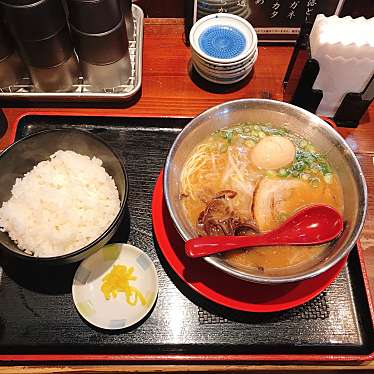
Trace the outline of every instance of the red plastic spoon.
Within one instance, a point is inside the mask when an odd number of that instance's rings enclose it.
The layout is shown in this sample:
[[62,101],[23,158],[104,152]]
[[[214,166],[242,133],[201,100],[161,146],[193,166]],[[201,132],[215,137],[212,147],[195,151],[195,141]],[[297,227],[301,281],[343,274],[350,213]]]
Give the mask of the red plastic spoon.
[[207,256],[232,250],[245,247],[257,246],[280,245],[312,245],[321,244],[332,240],[338,236],[343,230],[343,220],[341,215],[334,208],[321,204],[305,207],[289,218],[273,231],[258,235],[252,236],[212,236],[200,237],[189,240],[185,243],[185,250],[187,255],[194,258]]

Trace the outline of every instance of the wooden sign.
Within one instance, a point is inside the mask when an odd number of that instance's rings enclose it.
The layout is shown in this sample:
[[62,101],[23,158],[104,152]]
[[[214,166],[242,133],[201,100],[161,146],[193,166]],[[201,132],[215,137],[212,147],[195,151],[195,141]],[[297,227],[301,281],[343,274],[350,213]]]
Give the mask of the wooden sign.
[[194,0],[190,5],[191,9],[186,11],[191,12],[190,17],[193,18],[189,21],[186,17],[186,25],[191,25],[199,19],[209,14],[220,12],[236,14],[245,18],[255,27],[260,42],[282,43],[295,41],[299,32],[301,26],[305,21],[313,22],[317,14],[322,13],[326,15],[338,14],[344,4],[345,0]]

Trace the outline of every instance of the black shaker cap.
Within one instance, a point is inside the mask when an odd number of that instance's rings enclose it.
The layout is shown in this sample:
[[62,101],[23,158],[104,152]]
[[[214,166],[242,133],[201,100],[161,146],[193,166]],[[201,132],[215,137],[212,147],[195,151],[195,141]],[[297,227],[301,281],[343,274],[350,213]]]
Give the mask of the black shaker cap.
[[69,11],[69,23],[81,32],[91,34],[97,34],[106,32],[113,29],[121,21],[122,15],[118,0],[67,0],[67,3]]

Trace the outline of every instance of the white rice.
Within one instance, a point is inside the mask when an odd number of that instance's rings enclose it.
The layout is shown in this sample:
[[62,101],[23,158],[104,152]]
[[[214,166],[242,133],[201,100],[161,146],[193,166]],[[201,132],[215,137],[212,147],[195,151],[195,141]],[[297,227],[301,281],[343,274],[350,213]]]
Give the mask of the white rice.
[[0,210],[0,230],[8,232],[11,239],[16,242],[19,248],[30,254],[40,257],[51,257],[66,254],[81,248],[98,238],[110,226],[120,209],[119,194],[113,179],[108,174],[102,166],[102,161],[98,158],[81,155],[71,151],[60,151],[50,156],[50,160],[41,162],[21,178],[17,178],[12,190],[12,196],[9,201],[4,202]]

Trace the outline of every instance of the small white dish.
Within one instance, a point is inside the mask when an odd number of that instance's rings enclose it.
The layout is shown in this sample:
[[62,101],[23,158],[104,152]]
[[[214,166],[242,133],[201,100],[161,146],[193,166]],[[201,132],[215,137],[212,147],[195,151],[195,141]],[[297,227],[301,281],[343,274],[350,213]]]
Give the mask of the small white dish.
[[[103,329],[114,330],[127,328],[142,320],[149,312],[152,308],[157,298],[158,290],[158,282],[157,273],[154,265],[149,256],[138,248],[128,244],[122,244],[118,243],[105,246],[97,252],[83,261],[78,268],[75,274],[72,287],[72,294],[75,305],[81,316],[93,325]],[[113,265],[123,265],[134,268],[133,273],[137,280],[130,280],[129,284],[139,290],[145,298],[145,304],[143,306],[139,298],[135,305],[130,305],[126,300],[126,294],[123,292],[118,292],[115,299],[112,295],[108,301],[101,289],[103,282],[103,278],[113,269]]]
[[[257,35],[254,29],[248,21],[236,15],[225,13],[216,13],[202,18],[195,23],[191,29],[189,37],[191,46],[199,55],[212,62],[223,63],[234,63],[240,61],[248,56],[257,46]],[[199,39],[203,32],[214,26],[231,27],[239,31],[245,39],[245,46],[243,51],[235,57],[222,59],[223,58],[217,58],[207,54],[199,47]]]

